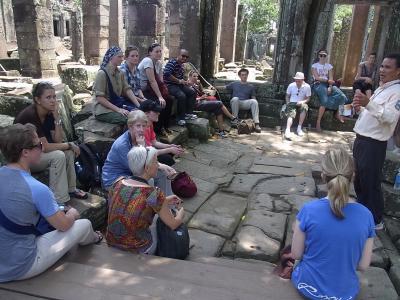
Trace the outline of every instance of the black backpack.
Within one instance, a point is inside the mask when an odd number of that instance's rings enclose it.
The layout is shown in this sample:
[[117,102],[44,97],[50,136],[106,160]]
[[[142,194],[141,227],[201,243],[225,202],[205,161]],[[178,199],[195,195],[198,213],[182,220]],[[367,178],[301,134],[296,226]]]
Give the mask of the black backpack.
[[177,228],[175,230],[171,230],[159,217],[156,222],[157,234],[157,249],[156,254],[159,256],[184,260],[188,256],[189,252],[190,239],[188,230],[187,226],[183,223]]
[[96,187],[101,187],[101,176],[102,168],[106,159],[109,150],[111,145],[106,146],[99,150],[97,144],[79,144],[80,154],[77,159],[75,163],[76,176],[79,182],[84,190],[88,191]]

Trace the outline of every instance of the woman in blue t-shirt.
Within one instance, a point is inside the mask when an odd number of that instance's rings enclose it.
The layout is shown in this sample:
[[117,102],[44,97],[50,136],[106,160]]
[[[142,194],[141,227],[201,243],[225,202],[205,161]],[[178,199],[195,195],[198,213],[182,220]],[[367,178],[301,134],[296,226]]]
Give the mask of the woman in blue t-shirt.
[[311,299],[354,299],[359,292],[359,283],[356,270],[364,271],[370,264],[375,233],[373,217],[369,210],[349,197],[350,184],[354,169],[352,159],[344,148],[329,149],[322,159],[322,176],[328,187],[328,197],[306,203],[298,214],[294,227],[294,233],[292,243],[292,256],[300,261],[292,273],[292,281],[297,290],[305,297]]

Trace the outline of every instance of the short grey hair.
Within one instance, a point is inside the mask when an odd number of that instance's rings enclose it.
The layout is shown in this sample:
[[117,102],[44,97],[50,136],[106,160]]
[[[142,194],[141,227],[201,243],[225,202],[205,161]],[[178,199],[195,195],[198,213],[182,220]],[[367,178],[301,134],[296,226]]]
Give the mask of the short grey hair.
[[127,156],[129,168],[131,170],[132,174],[137,176],[142,175],[144,171],[146,166],[150,165],[154,158],[155,157],[157,157],[157,150],[153,147],[134,146],[128,153]]
[[143,111],[139,110],[136,110],[129,112],[127,120],[127,124],[128,126],[133,124],[139,121],[144,121],[142,122],[148,123],[148,119],[146,114]]

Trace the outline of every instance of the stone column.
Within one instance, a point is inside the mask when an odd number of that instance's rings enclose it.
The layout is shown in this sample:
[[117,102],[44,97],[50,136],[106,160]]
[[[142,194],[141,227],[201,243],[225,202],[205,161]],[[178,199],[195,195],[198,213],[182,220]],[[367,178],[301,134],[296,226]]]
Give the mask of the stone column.
[[78,10],[71,12],[71,24],[70,29],[71,27],[71,33],[70,31],[71,38],[72,54],[75,61],[79,61],[84,56],[83,53],[83,33],[82,14],[80,9],[76,9]]
[[394,53],[395,52],[399,53],[400,51],[400,1],[394,1],[390,10],[391,12],[390,23],[387,37],[387,41],[385,47],[384,54]]
[[362,52],[362,48],[367,24],[370,5],[355,5],[353,9],[353,13],[350,33],[349,37],[346,51],[346,55],[344,63],[343,78],[342,84],[345,86],[351,86],[354,80],[361,57]]
[[371,53],[376,51],[376,48],[377,36],[379,33],[378,31],[381,18],[380,12],[381,8],[380,6],[375,5],[374,8],[374,15],[370,31],[368,38],[367,48],[366,51],[366,55],[368,55]]
[[234,61],[235,57],[236,34],[237,28],[238,0],[223,0],[222,16],[221,25],[220,48],[220,57],[224,58],[226,63]]
[[218,69],[219,51],[219,39],[221,27],[222,5],[222,0],[204,0],[204,7],[202,16],[203,24],[202,33],[203,31],[202,41],[201,64],[202,75],[206,78],[211,78],[215,74]]
[[198,68],[200,68],[201,60],[201,0],[170,0],[169,3],[168,13],[169,17],[169,36],[168,41],[169,57],[175,57],[179,54],[179,50],[183,48],[189,51],[190,58],[190,62]]
[[128,14],[126,36],[126,45],[134,45],[138,47],[140,52],[140,57],[145,57],[147,54],[147,49],[152,43],[157,42],[161,44],[162,48],[164,48],[165,42],[165,0],[128,0]]
[[244,7],[243,5],[239,5],[238,9],[237,28],[236,35],[235,56],[235,61],[242,62],[243,62],[245,58],[246,48],[248,28],[248,20],[245,16],[244,11]]
[[86,0],[82,1],[83,23],[83,29],[84,55],[87,64],[94,65],[100,64],[103,56],[107,50],[109,45],[109,16],[110,0]]
[[[277,40],[275,50],[275,65],[273,79],[273,83],[286,84],[292,81],[292,78],[297,71],[304,71],[304,67],[303,63],[304,59],[304,54],[311,50],[310,47],[305,47],[306,29],[310,26],[308,25],[312,0],[282,0],[281,5],[282,9],[280,13]],[[316,14],[319,14],[318,9]],[[312,39],[311,44],[314,42]]]
[[51,4],[50,1],[24,0],[12,0],[13,6],[15,27],[17,36],[18,49],[22,75],[36,78],[47,77],[53,77],[57,75],[55,53]]
[[114,0],[110,1],[110,12],[109,19],[111,20],[109,26],[109,45],[110,47],[115,45],[119,46],[123,48],[125,45],[123,31],[123,19],[122,4],[122,0]]

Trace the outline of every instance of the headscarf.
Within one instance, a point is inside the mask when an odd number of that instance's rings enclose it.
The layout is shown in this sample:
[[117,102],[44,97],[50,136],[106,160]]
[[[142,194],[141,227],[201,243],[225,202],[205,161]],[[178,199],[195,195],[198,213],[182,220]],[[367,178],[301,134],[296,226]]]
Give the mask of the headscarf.
[[119,54],[123,53],[121,48],[117,46],[112,46],[112,47],[108,49],[103,58],[103,60],[101,64],[101,68],[105,68],[110,61],[112,57],[113,57]]

